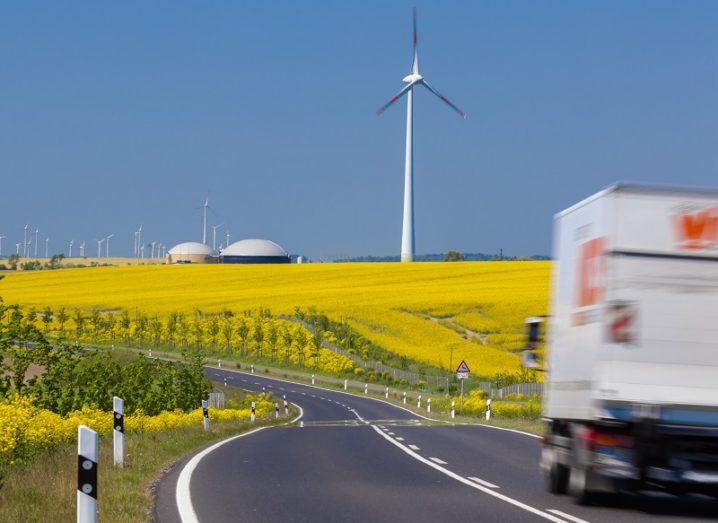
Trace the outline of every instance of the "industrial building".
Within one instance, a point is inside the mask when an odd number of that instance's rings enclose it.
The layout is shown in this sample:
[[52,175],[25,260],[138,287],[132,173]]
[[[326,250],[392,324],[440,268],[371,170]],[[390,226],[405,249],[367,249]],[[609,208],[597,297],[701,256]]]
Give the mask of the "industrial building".
[[167,263],[171,264],[194,263],[209,263],[216,262],[216,257],[214,257],[211,248],[203,243],[195,242],[185,242],[174,246],[168,252],[166,258]]
[[286,251],[279,245],[269,240],[259,239],[245,239],[232,244],[220,251],[219,258],[219,263],[242,263],[246,264],[265,263],[290,263],[290,257]]

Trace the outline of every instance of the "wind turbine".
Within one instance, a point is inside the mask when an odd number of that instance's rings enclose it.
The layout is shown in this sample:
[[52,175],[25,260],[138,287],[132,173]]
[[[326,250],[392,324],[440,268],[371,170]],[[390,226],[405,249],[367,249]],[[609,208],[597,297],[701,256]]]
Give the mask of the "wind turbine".
[[2,240],[8,237],[4,235],[0,235],[0,257],[2,257]]
[[207,215],[208,203],[208,199],[207,197],[203,205],[203,239],[202,243],[206,245],[207,243]]
[[154,259],[155,255],[155,247],[156,243],[155,241],[151,241],[148,245],[150,245],[151,250],[150,259]]
[[138,259],[140,256],[141,234],[142,230],[142,226],[141,224],[139,228],[136,232],[136,240],[135,255]]
[[225,248],[227,248],[229,246],[230,234],[228,230],[226,230],[226,241]]
[[401,256],[401,262],[413,262],[415,252],[414,245],[413,179],[413,91],[415,86],[423,86],[445,103],[462,117],[466,119],[466,113],[429,85],[419,72],[418,50],[417,15],[416,8],[413,8],[413,60],[411,73],[402,79],[407,85],[395,95],[385,104],[377,110],[377,115],[381,115],[385,110],[403,96],[407,95],[406,147],[405,158],[404,202]]
[[37,259],[38,251],[38,235],[39,231],[37,227],[35,230],[35,235],[34,254],[34,258]]
[[16,253],[19,257],[20,246],[20,243],[16,243]]
[[80,251],[80,257],[83,258],[85,257],[85,242],[83,241],[80,245],[79,247]]
[[101,253],[102,243],[104,242],[104,238],[102,239],[96,239],[95,241],[97,242],[98,246],[98,254],[97,259],[101,258]]
[[106,252],[106,258],[109,258],[110,256],[110,240],[113,236],[114,238],[114,234],[110,234],[105,238]]
[[26,224],[24,228],[24,232],[23,253],[23,257],[27,259],[28,253],[28,247],[27,232],[29,225],[30,224]]
[[49,237],[46,237],[45,242],[45,258],[49,258]]
[[74,244],[74,240],[70,240],[69,245],[69,249],[68,258],[72,258],[72,248]]
[[212,225],[212,250],[216,252],[216,232],[218,228],[224,225],[225,224],[221,224],[217,225]]

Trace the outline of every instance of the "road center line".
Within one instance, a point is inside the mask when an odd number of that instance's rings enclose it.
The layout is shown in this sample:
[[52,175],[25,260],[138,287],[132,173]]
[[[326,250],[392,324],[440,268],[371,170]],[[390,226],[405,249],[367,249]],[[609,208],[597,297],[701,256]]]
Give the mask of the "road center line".
[[436,457],[429,457],[430,460],[440,465],[445,465],[448,463]]
[[468,479],[484,486],[490,488],[496,489],[500,488],[499,486],[489,482],[476,477],[469,477],[466,479]]
[[547,511],[562,517],[572,522],[577,523],[590,523],[587,521],[582,519],[563,512],[559,510],[555,509],[547,509]]

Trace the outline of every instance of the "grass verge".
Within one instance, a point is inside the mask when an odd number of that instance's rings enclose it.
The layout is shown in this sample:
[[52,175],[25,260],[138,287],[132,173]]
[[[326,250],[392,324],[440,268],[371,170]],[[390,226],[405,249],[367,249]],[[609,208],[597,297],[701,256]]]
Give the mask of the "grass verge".
[[[112,437],[101,437],[98,486],[99,502],[99,520],[105,522],[144,522],[150,520],[154,499],[153,484],[175,461],[207,444],[236,434],[257,426],[281,423],[287,420],[269,418],[259,419],[256,423],[240,422],[214,423],[208,433],[201,426],[184,428],[162,432],[127,435],[126,440],[125,469],[114,469],[112,462]],[[26,522],[71,521],[75,519],[77,461],[75,444],[68,444],[25,465],[7,469],[0,474],[0,522]],[[290,411],[290,416],[297,415]]]

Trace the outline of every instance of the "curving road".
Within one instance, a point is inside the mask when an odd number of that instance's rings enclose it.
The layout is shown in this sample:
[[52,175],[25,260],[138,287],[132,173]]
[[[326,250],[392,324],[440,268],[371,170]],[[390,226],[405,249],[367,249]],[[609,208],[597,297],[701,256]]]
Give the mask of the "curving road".
[[253,391],[265,389],[302,407],[302,418],[290,426],[267,428],[186,457],[160,481],[154,515],[159,522],[302,521],[447,521],[463,519],[492,522],[548,521],[569,522],[699,521],[718,517],[718,504],[704,500],[683,500],[654,496],[609,499],[602,506],[578,507],[568,497],[546,494],[538,466],[540,441],[531,435],[484,426],[458,426],[432,422],[421,416],[379,400],[230,370],[207,368],[210,378]]

